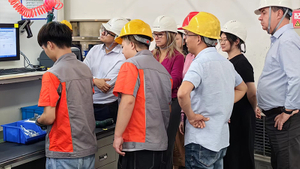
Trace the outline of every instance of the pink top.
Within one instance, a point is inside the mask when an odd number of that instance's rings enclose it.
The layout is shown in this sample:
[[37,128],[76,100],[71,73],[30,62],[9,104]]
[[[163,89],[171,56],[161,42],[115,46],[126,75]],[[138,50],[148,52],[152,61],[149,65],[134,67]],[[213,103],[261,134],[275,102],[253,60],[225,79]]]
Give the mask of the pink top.
[[[193,54],[189,53],[190,54],[187,54],[185,59],[183,71],[182,77],[184,78],[184,77],[188,70],[192,62],[195,57]],[[184,115],[182,110],[181,113],[182,111],[181,117],[181,121],[184,121]]]
[[183,71],[182,77],[184,78],[184,77],[188,70],[192,62],[195,57],[193,54],[189,53],[190,54],[187,54],[185,59]]
[[[172,98],[176,98],[177,97],[177,93],[178,89],[181,84],[182,80],[182,75],[184,63],[184,55],[179,52],[175,50],[175,56],[173,56],[170,60],[167,55],[164,60],[163,60],[161,64],[164,66],[171,76],[173,81],[172,94]],[[158,61],[158,58],[157,59]]]

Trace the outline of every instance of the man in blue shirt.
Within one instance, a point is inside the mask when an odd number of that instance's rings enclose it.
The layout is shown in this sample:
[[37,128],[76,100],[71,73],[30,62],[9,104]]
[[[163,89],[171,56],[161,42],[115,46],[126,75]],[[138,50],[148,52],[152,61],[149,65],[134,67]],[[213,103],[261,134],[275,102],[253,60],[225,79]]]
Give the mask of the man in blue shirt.
[[264,67],[258,83],[257,90],[258,106],[266,116],[266,127],[271,146],[271,164],[274,169],[291,169],[300,168],[300,114],[298,114],[300,107],[300,72],[299,68],[300,58],[300,36],[293,30],[293,26],[289,23],[292,12],[291,2],[288,0],[261,0],[260,6],[255,12],[255,14],[260,15],[259,20],[261,23],[263,30],[266,30],[271,36],[271,45],[266,57]]
[[217,39],[220,39],[220,21],[213,15],[205,12],[201,12],[193,17],[188,26],[182,28],[186,31],[186,43],[189,51],[196,56],[184,78],[183,82],[178,92],[178,99],[181,107],[187,116],[185,139],[186,169],[223,169],[223,158],[226,153],[226,149],[229,145],[229,132],[228,121],[231,115],[234,102],[240,100],[246,93],[247,87],[240,76],[235,70],[233,66],[228,60],[218,53],[215,47],[217,43]]

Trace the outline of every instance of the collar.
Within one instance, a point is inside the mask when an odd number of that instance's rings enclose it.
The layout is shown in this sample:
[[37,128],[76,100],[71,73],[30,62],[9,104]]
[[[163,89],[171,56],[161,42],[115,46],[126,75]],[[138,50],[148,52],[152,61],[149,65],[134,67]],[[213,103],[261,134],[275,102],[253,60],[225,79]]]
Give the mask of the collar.
[[137,52],[135,56],[146,55],[152,55],[153,56],[152,52],[148,50],[144,50]]
[[278,39],[283,33],[289,29],[293,29],[293,25],[291,24],[287,24],[285,25],[278,30],[271,36],[271,40],[274,39]]
[[205,55],[207,53],[213,52],[217,52],[215,47],[208,47],[204,49],[200,52],[198,54],[195,58],[196,59],[201,57],[201,55]]
[[76,55],[73,53],[68,53],[63,55],[57,60],[56,61],[54,64],[55,65],[62,60],[68,57],[74,57],[76,60]]
[[[112,53],[110,52],[117,53],[122,53],[122,48],[120,44],[116,45],[109,53],[106,54]],[[105,44],[103,44],[101,50],[103,50],[105,53]]]

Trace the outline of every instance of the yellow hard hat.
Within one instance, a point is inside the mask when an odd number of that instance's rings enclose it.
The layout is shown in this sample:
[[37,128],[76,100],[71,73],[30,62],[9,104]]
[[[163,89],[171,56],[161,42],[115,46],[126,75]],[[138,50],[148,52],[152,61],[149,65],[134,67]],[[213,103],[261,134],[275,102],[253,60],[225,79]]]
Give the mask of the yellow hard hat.
[[151,38],[151,41],[153,41],[152,33],[151,29],[149,25],[143,21],[138,19],[137,19],[129,21],[122,29],[120,35],[114,40],[119,44],[123,43],[122,42],[122,37],[129,35],[143,35],[147,36]]
[[66,25],[72,30],[73,30],[72,27],[71,23],[69,21],[65,20],[61,21],[61,23]]
[[213,15],[209,13],[205,12],[199,12],[198,14],[193,17],[187,26],[183,27],[183,29],[208,38],[215,39],[220,39],[221,28],[219,20]]

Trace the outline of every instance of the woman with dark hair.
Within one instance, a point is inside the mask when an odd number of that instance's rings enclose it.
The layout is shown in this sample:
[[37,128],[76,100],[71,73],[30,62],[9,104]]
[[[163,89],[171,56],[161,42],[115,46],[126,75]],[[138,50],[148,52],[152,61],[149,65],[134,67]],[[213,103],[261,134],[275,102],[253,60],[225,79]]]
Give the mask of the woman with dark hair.
[[184,38],[185,40],[185,33],[183,29],[182,31],[181,25],[178,29],[176,37],[175,37],[177,49],[179,49],[179,51],[182,51],[180,52],[184,54],[185,57],[188,53],[188,49],[187,47]]
[[257,103],[256,96],[256,88],[254,82],[254,74],[252,66],[244,55],[246,51],[246,47],[245,42],[247,34],[246,28],[238,21],[231,20],[224,25],[221,32],[221,38],[220,42],[221,46],[223,52],[227,52],[229,61],[233,64],[236,70],[240,75],[246,84],[248,88],[247,92],[241,100],[234,104],[234,106],[229,125],[230,133],[230,146],[228,147],[226,156],[224,158],[224,169],[255,169],[254,158],[254,143],[255,121],[255,111]]
[[[181,119],[179,127],[179,130],[176,135],[174,148],[173,159],[173,169],[180,169],[185,168],[185,157],[184,138],[184,119],[186,118],[183,111],[181,113]],[[185,59],[184,66],[182,75],[183,79],[185,75],[192,62],[195,57],[194,55],[188,52],[188,49],[186,45],[185,38],[185,33],[182,27],[183,27],[187,26],[192,18],[200,12],[190,12],[186,17],[183,22],[182,26],[179,26],[177,31],[176,40],[177,48],[180,49],[185,56]]]

